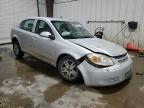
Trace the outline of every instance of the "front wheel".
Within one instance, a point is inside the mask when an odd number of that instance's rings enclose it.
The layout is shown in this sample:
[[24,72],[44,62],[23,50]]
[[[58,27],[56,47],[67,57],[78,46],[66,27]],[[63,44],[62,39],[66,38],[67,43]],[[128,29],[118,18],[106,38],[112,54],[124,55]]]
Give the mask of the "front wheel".
[[61,58],[58,64],[58,68],[59,72],[63,79],[70,82],[75,83],[79,81],[80,81],[81,77],[82,78],[80,73],[77,67],[78,63],[73,57],[69,56],[65,56]]
[[22,51],[18,42],[19,41],[14,41],[13,44],[13,49],[14,53],[17,58],[22,58],[24,56],[24,52]]

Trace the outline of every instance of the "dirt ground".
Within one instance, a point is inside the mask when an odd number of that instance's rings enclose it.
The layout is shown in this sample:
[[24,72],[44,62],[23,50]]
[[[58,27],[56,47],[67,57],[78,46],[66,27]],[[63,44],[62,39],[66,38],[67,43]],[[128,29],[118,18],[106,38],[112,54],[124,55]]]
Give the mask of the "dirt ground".
[[0,108],[144,108],[144,57],[139,57],[135,54],[131,54],[134,61],[134,65],[133,76],[130,81],[126,81],[122,83],[115,86],[107,87],[90,87],[86,86],[82,83],[78,84],[72,84],[62,81],[57,72],[56,69],[51,66],[36,59],[31,56],[27,55],[24,56],[25,59],[17,60],[13,54],[12,47],[11,45],[4,45],[0,47]]

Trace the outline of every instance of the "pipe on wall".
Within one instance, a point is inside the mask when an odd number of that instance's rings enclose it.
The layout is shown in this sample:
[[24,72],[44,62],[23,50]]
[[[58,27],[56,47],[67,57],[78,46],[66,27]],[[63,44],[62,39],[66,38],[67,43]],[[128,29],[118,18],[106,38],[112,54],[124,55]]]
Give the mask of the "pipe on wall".
[[71,2],[77,1],[79,0],[67,0],[69,1],[59,2],[54,2],[54,4],[59,4]]
[[39,4],[39,0],[37,0],[37,5],[38,17],[40,16]]
[[125,20],[112,20],[108,21],[87,21],[88,25],[90,23],[120,23],[124,24],[125,22]]

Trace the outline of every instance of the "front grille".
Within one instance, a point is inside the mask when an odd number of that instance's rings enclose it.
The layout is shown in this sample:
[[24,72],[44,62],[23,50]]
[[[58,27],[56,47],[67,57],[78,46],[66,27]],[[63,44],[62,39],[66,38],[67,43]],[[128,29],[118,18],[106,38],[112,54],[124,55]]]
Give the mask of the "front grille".
[[126,52],[125,54],[117,56],[115,56],[112,58],[119,59],[120,59],[126,56],[127,54]]
[[127,53],[122,55],[112,57],[114,58],[119,62],[121,63],[122,62],[126,61],[128,58]]

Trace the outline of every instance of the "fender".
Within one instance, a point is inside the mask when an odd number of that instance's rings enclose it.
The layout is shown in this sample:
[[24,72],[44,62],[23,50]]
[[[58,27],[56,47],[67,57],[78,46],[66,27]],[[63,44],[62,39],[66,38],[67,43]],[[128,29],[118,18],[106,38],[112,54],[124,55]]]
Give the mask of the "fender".
[[[62,42],[56,41],[56,45],[54,49],[55,49],[53,53],[54,63],[56,64],[60,56],[61,57],[63,55],[68,55],[72,56],[75,60],[78,60],[84,56],[90,53],[93,53],[91,51],[82,47],[71,42],[67,40],[65,40]],[[60,48],[65,47],[62,49]]]

